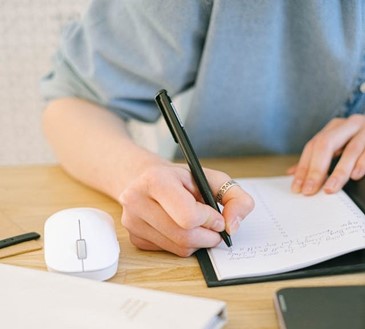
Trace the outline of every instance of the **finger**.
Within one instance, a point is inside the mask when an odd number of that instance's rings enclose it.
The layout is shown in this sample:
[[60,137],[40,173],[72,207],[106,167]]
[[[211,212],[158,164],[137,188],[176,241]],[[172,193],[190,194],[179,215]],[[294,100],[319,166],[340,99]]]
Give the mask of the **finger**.
[[352,172],[350,177],[354,180],[358,180],[364,177],[365,173],[365,152],[363,152],[357,161],[355,167]]
[[296,166],[293,181],[291,186],[291,190],[295,193],[300,193],[302,190],[303,184],[307,175],[308,169],[309,167],[312,154],[312,147],[313,141],[309,141],[305,146],[301,155],[298,163]]
[[[144,220],[151,226],[165,236],[177,243],[179,243],[181,236],[181,244],[184,245],[187,241],[191,240],[189,243],[194,247],[206,247],[216,244],[218,236],[217,232],[220,232],[224,230],[224,221],[220,220],[217,222],[210,214],[214,212],[214,209],[209,206],[198,203],[196,205],[197,208],[203,208],[202,212],[207,211],[208,215],[205,222],[200,226],[187,229],[184,228],[179,225],[159,204],[153,200],[146,203],[145,208],[151,215]],[[193,231],[202,228],[200,231],[203,234],[195,240]],[[151,211],[147,210],[151,208]]]
[[[246,192],[238,185],[233,185],[223,194],[221,202],[224,207],[222,214],[224,218],[225,222],[225,230],[230,234],[234,234],[238,230],[240,223],[254,207],[254,202],[251,196]],[[230,176],[225,173],[218,171],[210,169],[204,168],[204,171],[207,177],[213,196],[216,198],[220,190],[225,183],[232,180]]]
[[[334,193],[340,190],[347,182],[357,166],[357,170],[359,170],[358,175],[362,176],[361,175],[363,168],[358,161],[363,153],[365,148],[365,131],[361,131],[351,139],[351,140],[346,146],[344,150],[340,159],[334,169],[332,173],[327,180],[324,186],[324,191],[328,193]],[[356,176],[356,170],[355,172],[355,178]]]
[[[220,235],[216,233],[224,230],[224,223],[222,219],[220,222],[221,226],[213,227],[217,232],[205,228],[199,227],[195,229],[185,229],[179,226],[174,219],[170,217],[157,201],[150,198],[143,192],[139,191],[139,193],[133,191],[133,187],[124,193],[122,198],[123,206],[122,223],[128,230],[132,234],[137,237],[142,238],[164,249],[180,255],[186,255],[199,248],[208,248],[214,246],[220,242]],[[213,208],[198,203],[198,206],[208,208],[208,212],[214,212]],[[133,205],[143,203],[143,207],[133,207]],[[200,232],[198,236],[196,232]]]
[[[245,191],[244,191],[240,185],[233,185],[223,194],[222,199],[223,211],[222,213],[226,223],[226,230],[228,234],[232,234],[236,233],[239,228],[241,221],[253,210],[254,206],[254,201],[250,195]],[[213,192],[216,196],[219,193],[220,189],[225,183],[219,185],[213,185]]]
[[312,195],[316,193],[321,187],[327,176],[330,165],[332,159],[333,153],[331,148],[326,147],[322,144],[317,143],[313,147],[312,153],[309,162],[309,166],[302,182],[301,192],[305,195]]
[[[219,234],[208,229],[200,227],[190,230],[184,230],[177,226],[175,222],[170,219],[166,220],[160,216],[157,222],[153,219],[149,218],[149,221],[137,219],[129,214],[123,214],[122,221],[123,225],[127,228],[130,233],[131,242],[141,249],[156,250],[161,249],[166,250],[182,257],[187,257],[200,248],[208,248],[216,246],[221,240]],[[157,228],[153,226],[158,222]],[[150,224],[151,221],[153,225]]]
[[142,250],[157,251],[161,250],[163,249],[149,241],[139,237],[132,234],[131,233],[129,237],[131,242],[131,243],[137,247],[138,248]]
[[[180,246],[176,243],[165,236],[158,231],[153,228],[144,221],[134,221],[134,225],[128,229],[130,236],[130,241],[137,247],[144,250],[165,250],[182,257],[188,257],[198,249],[191,246],[186,245]],[[127,220],[124,220],[122,224],[126,226]],[[141,235],[143,231],[143,236]]]
[[223,215],[226,220],[226,230],[228,234],[233,234],[237,232],[239,228],[242,221],[254,208],[254,202],[251,196],[250,197],[246,192],[244,196],[233,196],[225,202],[223,211]]
[[294,175],[296,170],[298,166],[298,164],[296,164],[292,166],[287,169],[286,172],[287,175]]
[[189,171],[180,168],[177,168],[175,177],[170,176],[166,177],[162,174],[157,181],[148,182],[149,188],[149,196],[158,202],[171,219],[172,218],[182,229],[191,229],[203,225],[212,229],[218,232],[224,230],[224,219],[222,215],[211,207],[196,200],[197,189]]
[[301,192],[305,195],[311,195],[315,193],[319,190],[326,179],[329,167],[333,157],[351,139],[360,127],[359,123],[355,124],[349,119],[345,120],[336,120],[336,124],[332,124],[332,129],[325,129],[315,136],[310,143],[310,153],[306,155],[307,166],[309,160],[309,166],[307,170],[307,173],[302,184]]

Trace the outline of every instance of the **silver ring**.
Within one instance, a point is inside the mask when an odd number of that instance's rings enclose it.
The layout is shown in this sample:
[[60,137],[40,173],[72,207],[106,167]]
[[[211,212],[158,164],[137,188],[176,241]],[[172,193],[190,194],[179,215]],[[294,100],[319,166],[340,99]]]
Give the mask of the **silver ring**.
[[220,188],[218,192],[216,197],[216,201],[221,204],[222,204],[222,200],[224,195],[231,187],[236,186],[241,186],[234,180],[230,180],[226,182],[220,187]]

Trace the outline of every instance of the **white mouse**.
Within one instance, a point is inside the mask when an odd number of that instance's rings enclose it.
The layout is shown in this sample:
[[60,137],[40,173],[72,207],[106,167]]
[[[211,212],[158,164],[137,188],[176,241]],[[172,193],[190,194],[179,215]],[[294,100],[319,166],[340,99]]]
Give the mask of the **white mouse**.
[[108,279],[115,275],[118,267],[119,254],[120,250],[115,231],[113,219],[109,214],[99,209],[91,208],[70,208],[58,212],[49,217],[46,221],[44,229],[44,251],[46,264],[49,271],[57,272],[103,281]]

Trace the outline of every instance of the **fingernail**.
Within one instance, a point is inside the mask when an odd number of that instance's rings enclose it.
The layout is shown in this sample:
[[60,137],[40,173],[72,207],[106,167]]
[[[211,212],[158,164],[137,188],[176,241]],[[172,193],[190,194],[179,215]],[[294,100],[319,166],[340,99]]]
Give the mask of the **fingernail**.
[[243,219],[239,217],[236,217],[236,218],[232,223],[230,226],[230,230],[229,228],[230,234],[233,234],[237,232],[239,228],[241,220]]
[[295,193],[300,193],[303,182],[303,180],[299,179],[295,179],[292,184],[292,191]]
[[220,231],[224,230],[224,222],[222,220],[218,220],[218,219],[213,221],[211,229],[212,228],[214,231],[218,232],[222,232]]
[[307,180],[302,189],[302,193],[305,194],[311,194],[314,190],[314,181],[312,180]]
[[355,168],[352,173],[351,176],[352,178],[356,179],[361,178],[362,174],[362,170],[358,168]]
[[334,177],[330,177],[327,181],[324,186],[324,190],[327,192],[333,192],[337,190],[338,186],[338,180]]

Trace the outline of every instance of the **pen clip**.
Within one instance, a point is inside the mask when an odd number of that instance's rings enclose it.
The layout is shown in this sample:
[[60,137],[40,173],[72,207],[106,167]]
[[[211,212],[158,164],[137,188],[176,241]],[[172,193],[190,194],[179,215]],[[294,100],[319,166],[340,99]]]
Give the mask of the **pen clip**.
[[172,108],[181,127],[183,127],[183,126],[174,106],[170,98],[167,94],[167,90],[163,89],[159,91],[155,97],[155,101],[157,102],[158,106],[161,110],[161,111],[173,137],[174,141],[178,144],[178,139],[176,135],[175,131],[168,117],[168,111],[164,109],[166,109],[168,105],[165,104],[168,103],[171,107]]

